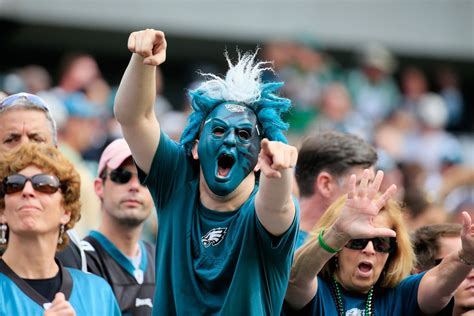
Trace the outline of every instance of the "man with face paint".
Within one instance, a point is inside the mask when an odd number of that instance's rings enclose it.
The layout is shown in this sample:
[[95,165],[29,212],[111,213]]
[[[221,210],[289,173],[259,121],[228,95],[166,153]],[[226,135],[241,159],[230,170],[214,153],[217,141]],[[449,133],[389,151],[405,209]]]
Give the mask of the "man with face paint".
[[153,111],[156,67],[165,61],[167,43],[163,32],[148,29],[130,34],[128,46],[133,55],[120,85],[115,102],[115,115],[130,146],[142,182],[147,185],[153,197],[159,218],[156,259],[156,288],[153,311],[157,315],[279,315],[287,285],[298,228],[298,206],[291,196],[293,170],[297,157],[297,149],[287,144],[283,132],[288,126],[281,119],[281,114],[289,109],[290,101],[273,94],[283,83],[262,83],[260,77],[268,63],[254,61],[255,54],[245,54],[233,65],[227,57],[230,68],[223,79],[210,73],[205,75],[209,80],[190,93],[194,111],[179,143],[174,142],[162,131]]
[[252,170],[256,166],[258,158],[258,153],[260,149],[260,138],[258,134],[257,120],[253,111],[241,105],[231,104],[226,103],[217,107],[209,114],[202,130],[198,147],[196,158],[202,157],[201,164],[202,171],[207,184],[212,192],[219,196],[225,196],[233,192],[237,187]]

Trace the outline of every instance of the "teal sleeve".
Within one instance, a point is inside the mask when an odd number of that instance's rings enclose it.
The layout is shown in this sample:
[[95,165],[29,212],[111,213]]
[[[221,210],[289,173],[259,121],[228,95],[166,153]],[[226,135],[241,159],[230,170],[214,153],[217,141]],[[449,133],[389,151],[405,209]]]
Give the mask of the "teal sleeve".
[[418,300],[418,293],[419,285],[423,276],[424,276],[425,272],[419,274],[411,275],[401,281],[399,285],[397,286],[396,291],[398,293],[397,297],[402,297],[403,314],[408,315],[413,315],[421,312],[419,307]]
[[292,223],[286,232],[280,236],[274,236],[269,232],[265,228],[261,223],[258,217],[255,212],[255,216],[257,231],[259,236],[264,250],[266,252],[270,255],[278,253],[287,253],[290,251],[294,251],[296,244],[299,227],[299,205],[296,199],[294,197],[293,199],[295,206],[295,214]]
[[187,183],[195,174],[192,163],[192,158],[187,156],[184,147],[176,142],[170,139],[167,134],[161,131],[159,145],[155,153],[150,170],[148,175],[138,168],[138,173],[140,181],[148,187],[156,204],[158,211],[168,199],[172,192]]

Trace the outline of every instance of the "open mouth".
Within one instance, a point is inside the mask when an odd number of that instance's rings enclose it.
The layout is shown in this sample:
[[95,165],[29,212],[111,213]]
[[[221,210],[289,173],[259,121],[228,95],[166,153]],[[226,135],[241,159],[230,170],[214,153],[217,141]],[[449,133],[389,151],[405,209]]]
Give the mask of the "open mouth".
[[235,162],[235,158],[231,155],[226,153],[222,153],[218,158],[218,164],[217,177],[222,178],[226,178]]
[[361,262],[358,266],[359,271],[363,273],[363,274],[370,273],[373,268],[373,264],[369,262]]

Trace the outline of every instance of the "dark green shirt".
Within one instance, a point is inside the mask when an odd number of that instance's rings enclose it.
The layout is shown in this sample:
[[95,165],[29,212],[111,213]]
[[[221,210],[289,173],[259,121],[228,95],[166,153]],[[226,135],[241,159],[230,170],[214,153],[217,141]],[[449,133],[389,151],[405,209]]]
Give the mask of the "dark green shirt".
[[147,177],[139,171],[141,179],[149,188],[157,208],[159,224],[156,251],[156,288],[153,315],[279,315],[288,281],[298,229],[299,208],[291,226],[285,234],[276,238],[266,231],[257,218],[254,205],[255,189],[251,196],[239,209],[224,213],[207,209],[201,205],[199,198],[199,173],[191,158],[187,157],[183,147],[172,141],[162,132],[159,146],[152,163],[150,173]]

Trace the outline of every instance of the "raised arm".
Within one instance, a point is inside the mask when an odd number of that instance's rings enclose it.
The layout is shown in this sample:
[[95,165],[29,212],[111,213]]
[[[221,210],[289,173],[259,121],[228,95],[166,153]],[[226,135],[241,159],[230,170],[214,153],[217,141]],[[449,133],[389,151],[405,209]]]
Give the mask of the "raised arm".
[[418,303],[422,311],[426,313],[434,313],[438,312],[447,305],[457,288],[474,267],[474,227],[471,218],[467,212],[463,212],[463,220],[461,236],[462,244],[462,249],[455,251],[443,259],[439,265],[429,270],[423,277],[420,283],[418,291]]
[[297,158],[297,152],[296,148],[280,142],[263,139],[261,143],[261,150],[259,156],[259,165],[261,169],[260,182],[259,190],[256,196],[255,203],[256,211],[258,218],[267,231],[276,236],[282,235],[290,227],[295,215],[295,206],[291,197],[293,173],[293,167],[295,166]]
[[[383,178],[383,172],[379,171],[373,182],[369,183],[370,175],[369,171],[365,170],[360,184],[356,189],[356,175],[351,175],[349,182],[349,192],[345,203],[337,219],[331,227],[327,227],[323,235],[313,238],[296,252],[285,299],[293,308],[299,310],[308,304],[317,293],[317,276],[324,266],[350,239],[361,238],[369,238],[379,236],[395,236],[395,231],[385,228],[377,228],[373,226],[373,219],[396,191],[396,187],[392,184],[380,197],[376,197]],[[323,240],[323,245],[320,244],[319,239]]]
[[149,172],[154,154],[158,146],[160,137],[160,128],[154,112],[154,105],[156,94],[156,67],[165,61],[166,57],[166,43],[165,36],[163,32],[150,29],[131,33],[128,42],[128,48],[133,53],[131,59],[122,79],[116,96],[114,108],[115,116],[121,126],[125,138],[131,149],[134,158],[139,167],[145,172]]

